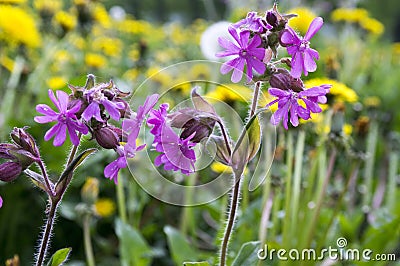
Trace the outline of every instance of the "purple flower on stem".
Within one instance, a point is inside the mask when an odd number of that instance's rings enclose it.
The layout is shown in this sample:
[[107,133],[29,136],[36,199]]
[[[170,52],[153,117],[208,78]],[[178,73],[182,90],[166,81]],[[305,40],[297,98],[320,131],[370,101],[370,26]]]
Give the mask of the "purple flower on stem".
[[156,166],[164,165],[164,169],[168,171],[171,170],[176,171],[180,170],[183,174],[188,175],[194,171],[194,165],[196,158],[194,150],[192,148],[197,144],[190,141],[194,136],[194,134],[185,139],[181,139],[166,122],[166,120],[168,105],[161,105],[159,110],[154,110],[152,111],[148,120],[148,124],[153,126],[152,130],[150,131],[155,137],[153,144],[157,152],[161,152],[161,154],[157,156],[154,162]]
[[236,23],[232,25],[235,29],[248,30],[252,31],[256,33],[261,33],[265,31],[266,30],[272,29],[272,26],[267,23],[267,22],[257,15],[257,12],[249,12],[245,18]]
[[102,91],[102,87],[95,87],[85,92],[85,96],[89,104],[85,109],[81,116],[87,121],[91,121],[90,120],[93,116],[97,121],[104,122],[104,121],[101,115],[100,105],[104,106],[105,109],[109,114],[111,118],[117,121],[120,119],[120,111],[126,108],[122,102],[110,100],[108,98]]
[[220,37],[218,41],[221,46],[227,50],[220,52],[216,54],[217,57],[236,56],[236,57],[226,62],[222,65],[220,70],[222,74],[226,74],[232,70],[234,71],[231,78],[232,82],[236,83],[240,81],[242,77],[244,65],[247,64],[247,80],[248,82],[252,79],[253,75],[252,70],[255,69],[259,74],[263,74],[265,70],[265,65],[262,61],[264,57],[265,53],[265,48],[259,48],[261,41],[260,36],[256,35],[250,40],[250,31],[242,31],[238,34],[236,29],[230,26],[228,30],[235,40],[237,44],[235,44],[228,40]]
[[[327,99],[325,95],[329,92],[331,85],[320,85],[322,86],[314,87],[298,92],[291,90],[284,90],[277,88],[270,88],[268,91],[270,95],[278,97],[266,106],[270,106],[278,102],[278,110],[273,114],[271,118],[271,123],[276,126],[282,120],[283,125],[285,129],[288,129],[288,125],[289,113],[290,111],[290,121],[293,126],[298,126],[299,122],[298,117],[306,120],[310,119],[311,113],[318,113],[322,111],[322,110],[318,103],[326,103]],[[299,104],[299,101],[303,101],[305,107]]]
[[104,172],[105,177],[109,178],[117,184],[118,182],[118,174],[120,169],[127,167],[127,159],[133,158],[138,151],[144,149],[145,145],[136,146],[136,141],[142,124],[146,116],[152,109],[157,102],[159,96],[158,94],[154,94],[147,97],[144,104],[141,106],[139,106],[137,113],[133,115],[133,118],[127,119],[123,121],[122,127],[124,131],[127,135],[127,142],[123,145],[117,146],[116,151],[119,156],[116,160],[112,162],[105,167]]
[[319,31],[323,24],[323,19],[320,17],[316,17],[312,22],[304,38],[298,36],[296,32],[292,28],[288,27],[284,30],[281,36],[280,41],[283,46],[287,47],[287,52],[292,56],[291,71],[291,75],[296,78],[300,78],[302,71],[307,76],[309,72],[313,72],[316,70],[317,66],[314,60],[318,60],[319,56],[318,52],[310,47],[309,44],[310,39]]
[[44,104],[40,104],[36,106],[36,110],[45,116],[37,116],[34,118],[35,122],[40,123],[47,123],[57,121],[55,125],[47,131],[44,137],[46,141],[50,140],[54,136],[53,146],[61,146],[65,142],[67,129],[72,143],[76,146],[79,144],[79,139],[76,132],[77,131],[83,134],[88,134],[88,128],[81,122],[77,118],[75,114],[79,111],[81,107],[81,103],[79,102],[70,109],[67,108],[69,100],[68,94],[62,91],[56,91],[57,99],[54,95],[53,91],[49,89],[48,93],[49,97],[54,104],[57,108],[59,112],[58,113],[52,110],[48,105]]

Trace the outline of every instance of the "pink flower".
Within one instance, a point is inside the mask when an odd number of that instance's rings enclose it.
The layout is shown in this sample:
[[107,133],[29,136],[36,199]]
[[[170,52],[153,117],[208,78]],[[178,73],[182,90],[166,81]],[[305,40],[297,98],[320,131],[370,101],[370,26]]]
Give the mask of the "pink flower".
[[44,139],[48,141],[54,136],[53,146],[61,146],[65,142],[66,138],[66,131],[68,131],[71,141],[76,147],[79,143],[79,139],[76,132],[77,131],[83,134],[88,134],[88,128],[81,122],[77,118],[75,114],[80,110],[81,106],[81,102],[79,102],[69,109],[68,108],[69,97],[68,94],[62,91],[56,91],[57,99],[54,95],[53,91],[49,89],[48,93],[49,97],[54,104],[57,108],[59,112],[58,113],[51,109],[48,105],[44,104],[40,104],[36,106],[36,110],[45,116],[37,116],[34,118],[35,122],[40,123],[47,123],[57,121],[57,123],[45,133]]
[[231,77],[231,81],[235,83],[239,82],[242,79],[243,69],[246,63],[247,69],[247,81],[251,80],[253,76],[252,70],[255,69],[259,74],[263,74],[265,70],[265,65],[262,61],[264,57],[265,53],[265,48],[258,48],[261,44],[261,40],[260,36],[256,35],[250,40],[250,31],[242,31],[238,34],[236,29],[233,27],[229,27],[228,31],[232,36],[235,40],[237,44],[235,44],[228,40],[220,37],[218,41],[221,46],[227,50],[220,52],[216,54],[217,57],[236,56],[236,57],[226,62],[222,65],[220,70],[222,74],[226,74],[232,70],[234,71]]
[[281,46],[287,47],[287,52],[292,56],[291,71],[291,75],[296,78],[300,78],[303,71],[305,76],[307,76],[309,72],[313,72],[318,68],[314,60],[318,60],[319,56],[318,52],[310,47],[309,44],[310,39],[319,31],[323,24],[323,19],[320,17],[316,17],[312,22],[304,38],[298,36],[296,32],[291,28],[287,26],[287,27],[283,32],[280,39]]
[[[283,125],[285,129],[288,129],[289,112],[290,114],[290,121],[293,126],[298,126],[299,122],[298,117],[306,120],[310,119],[312,113],[318,113],[322,111],[318,103],[326,103],[327,100],[325,95],[329,92],[331,85],[321,85],[321,86],[308,89],[297,92],[290,90],[284,90],[277,88],[270,88],[268,91],[270,95],[277,97],[277,98],[266,106],[270,106],[277,102],[278,102],[278,110],[273,114],[271,118],[271,123],[276,126],[282,120]],[[305,108],[299,104],[299,101],[303,101],[305,105]]]
[[1,208],[3,204],[3,200],[1,196],[0,197],[0,208]]

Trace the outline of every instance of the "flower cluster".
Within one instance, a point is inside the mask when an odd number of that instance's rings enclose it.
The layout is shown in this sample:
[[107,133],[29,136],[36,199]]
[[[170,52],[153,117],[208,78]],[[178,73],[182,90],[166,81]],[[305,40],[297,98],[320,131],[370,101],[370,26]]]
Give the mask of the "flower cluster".
[[[215,55],[219,57],[230,56],[229,60],[222,65],[220,70],[223,75],[233,70],[231,78],[232,82],[239,82],[242,78],[243,70],[246,65],[247,83],[253,79],[259,82],[270,82],[269,94],[278,98],[270,102],[267,106],[278,103],[278,109],[271,119],[272,124],[277,125],[282,119],[284,127],[288,129],[289,112],[291,125],[295,126],[299,125],[298,117],[307,120],[311,118],[311,113],[318,113],[322,111],[318,104],[327,102],[325,96],[329,91],[330,85],[323,85],[306,89],[300,79],[303,73],[306,77],[309,72],[314,72],[317,68],[316,62],[319,58],[319,53],[314,49],[310,47],[310,40],[320,29],[323,24],[323,19],[319,17],[313,19],[304,37],[300,36],[288,24],[289,19],[296,15],[283,15],[278,12],[275,4],[273,9],[267,11],[264,15],[260,16],[255,12],[251,12],[242,20],[230,26],[228,31],[235,41],[235,43],[223,38],[219,38],[219,44],[226,50]],[[276,61],[278,46],[285,47],[291,58]],[[278,63],[286,63],[290,68],[290,72],[283,68],[276,67]],[[255,79],[253,70],[259,74]]]
[[[36,110],[44,116],[36,116],[34,120],[39,123],[43,123],[56,122],[56,124],[47,131],[44,138],[47,141],[54,137],[53,146],[61,146],[66,140],[67,131],[73,145],[79,145],[81,135],[85,135],[90,132],[92,136],[100,146],[106,149],[113,149],[118,154],[118,158],[105,167],[104,172],[105,177],[109,178],[117,183],[119,170],[123,168],[127,167],[127,159],[134,157],[136,152],[143,149],[145,145],[136,146],[136,141],[142,124],[146,116],[155,105],[158,100],[158,94],[151,95],[147,98],[143,106],[139,107],[137,113],[133,112],[130,108],[128,104],[124,99],[128,94],[121,91],[117,88],[113,82],[95,84],[93,75],[89,74],[85,87],[69,86],[72,91],[70,95],[62,91],[56,91],[57,98],[51,90],[49,90],[49,97],[59,111],[57,112],[51,109],[48,105],[42,104],[37,105]],[[118,127],[109,122],[113,120],[118,122],[122,121],[122,127]]]

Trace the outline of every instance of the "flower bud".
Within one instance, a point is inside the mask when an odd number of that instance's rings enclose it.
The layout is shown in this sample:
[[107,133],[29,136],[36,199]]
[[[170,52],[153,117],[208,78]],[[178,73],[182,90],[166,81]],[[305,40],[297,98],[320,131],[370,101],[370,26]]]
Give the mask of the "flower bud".
[[34,138],[29,134],[25,131],[25,128],[17,128],[15,126],[11,133],[11,137],[15,143],[16,144],[20,146],[26,151],[30,152],[33,156],[38,157],[39,157],[39,151],[36,145]]
[[269,11],[267,11],[266,17],[266,21],[273,27],[277,27],[278,23],[278,19],[275,13],[271,10]]
[[40,160],[39,158],[34,156],[33,154],[28,151],[20,149],[11,149],[10,151],[9,149],[9,154],[14,157],[24,170],[28,168],[31,164]]
[[288,70],[282,68],[278,68],[276,73],[273,73],[270,78],[269,82],[271,86],[271,87],[280,89],[285,90],[291,90],[297,92],[303,91],[304,89],[304,85],[301,79],[297,79],[291,76]]
[[171,126],[174,127],[183,129],[180,136],[181,139],[185,139],[194,134],[193,138],[190,140],[193,142],[198,143],[204,138],[208,137],[212,132],[216,122],[216,118],[212,114],[193,109],[188,108],[184,108],[170,115],[171,121]]
[[118,136],[111,128],[107,127],[101,127],[93,131],[93,135],[97,142],[100,146],[106,149],[115,149],[119,144],[119,138]]
[[0,165],[0,180],[4,182],[10,182],[14,180],[20,175],[22,171],[22,167],[19,163],[13,162],[6,162],[1,164]]

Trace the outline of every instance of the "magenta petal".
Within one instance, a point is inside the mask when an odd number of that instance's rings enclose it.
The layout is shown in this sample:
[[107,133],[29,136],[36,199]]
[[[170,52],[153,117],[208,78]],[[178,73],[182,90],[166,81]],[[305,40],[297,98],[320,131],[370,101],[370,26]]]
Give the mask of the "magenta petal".
[[280,98],[284,97],[288,97],[290,96],[290,92],[286,91],[276,88],[269,88],[267,92],[273,96],[279,97]]
[[56,93],[58,99],[60,110],[60,112],[63,112],[67,110],[67,106],[69,101],[69,97],[68,94],[63,91],[57,90]]
[[248,31],[241,31],[240,34],[240,38],[238,44],[239,42],[240,47],[244,48],[248,48],[248,44],[250,35],[250,32]]
[[74,128],[73,122],[69,121],[67,123],[67,127],[70,138],[73,145],[78,146],[79,144],[79,139],[75,131],[75,126]]
[[237,52],[241,49],[238,47],[229,40],[225,39],[227,38],[219,37],[218,40],[219,45],[224,48],[230,51],[234,51]]
[[38,116],[34,117],[34,120],[35,122],[43,124],[43,123],[47,123],[55,121],[57,121],[58,116],[56,115],[54,116]]
[[45,104],[38,104],[36,107],[36,111],[47,116],[55,116],[58,114],[53,110],[47,105]]
[[44,137],[44,140],[47,141],[51,139],[55,134],[57,134],[60,129],[61,125],[62,124],[58,123],[56,124],[49,129],[46,133]]
[[291,75],[295,78],[300,78],[303,68],[303,63],[302,56],[300,52],[297,52],[293,57],[292,62]]
[[298,116],[297,107],[297,103],[293,105],[292,106],[290,112],[290,121],[293,126],[297,127],[299,123]]
[[67,126],[65,124],[61,124],[57,133],[55,136],[53,143],[54,146],[60,146],[65,142],[66,138],[66,132]]
[[253,49],[258,47],[261,43],[261,39],[259,35],[255,35],[251,40],[247,48],[249,49]]
[[284,30],[281,36],[280,40],[282,44],[286,45],[290,45],[294,43],[294,36],[292,32],[286,29],[287,30]]
[[51,100],[55,106],[56,106],[59,111],[61,111],[62,110],[60,104],[59,106],[59,102],[56,98],[53,91],[50,88],[48,91],[48,95]]
[[306,34],[303,39],[308,41],[319,31],[323,24],[323,19],[320,17],[316,17],[311,23],[309,29],[308,29]]
[[[231,81],[235,83],[239,82],[241,80],[243,73],[243,71],[245,60],[241,59],[238,62],[238,63],[234,69],[231,77]],[[251,76],[247,78],[252,78],[252,74]]]
[[104,100],[102,103],[105,108],[110,115],[112,119],[116,120],[117,122],[120,118],[120,113],[115,104],[112,102],[108,100]]
[[317,66],[311,55],[306,50],[303,55],[304,61],[304,68],[305,72],[314,72],[317,68]]
[[99,104],[96,102],[91,102],[87,108],[86,108],[82,114],[82,116],[86,121],[90,121],[91,118],[94,117],[99,121],[101,122],[104,120],[101,118]]

